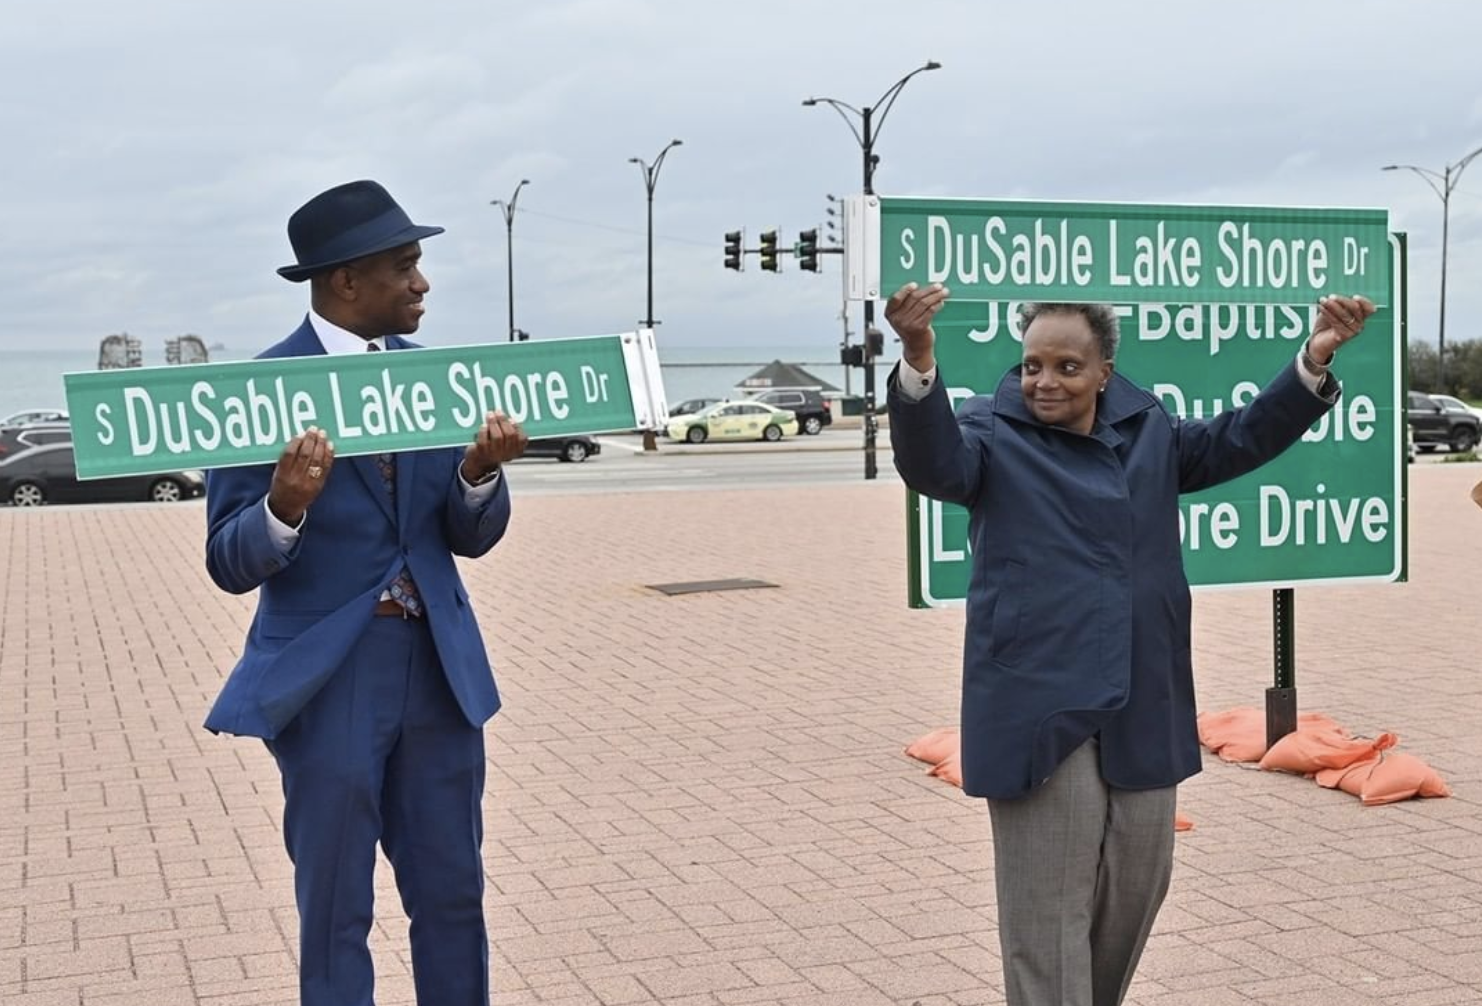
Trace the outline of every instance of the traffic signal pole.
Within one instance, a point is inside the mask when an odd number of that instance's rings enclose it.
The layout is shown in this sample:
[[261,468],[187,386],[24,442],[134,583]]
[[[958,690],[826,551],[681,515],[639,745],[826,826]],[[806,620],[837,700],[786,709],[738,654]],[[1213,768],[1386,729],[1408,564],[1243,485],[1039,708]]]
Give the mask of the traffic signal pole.
[[[877,340],[872,336],[875,332],[875,300],[866,296],[863,307],[864,319],[863,347],[864,391],[863,426],[864,438],[864,479],[876,480],[878,471],[877,458],[876,375],[875,363]],[[873,151],[873,136],[872,129],[873,107],[865,106],[862,110],[863,193],[867,197],[873,194],[873,176],[876,157]]]

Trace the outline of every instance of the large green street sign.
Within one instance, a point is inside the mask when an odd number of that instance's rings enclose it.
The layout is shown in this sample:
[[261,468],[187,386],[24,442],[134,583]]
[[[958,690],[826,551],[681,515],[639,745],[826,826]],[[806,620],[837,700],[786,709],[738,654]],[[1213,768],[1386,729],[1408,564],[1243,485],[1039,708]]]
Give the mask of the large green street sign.
[[338,457],[468,444],[489,410],[502,410],[534,437],[659,427],[665,417],[663,392],[651,330],[628,334],[448,348],[298,357],[200,365],[125,369],[69,374],[63,377],[80,479],[273,462],[291,438],[312,425],[327,432]]
[[960,299],[1308,305],[1325,293],[1361,294],[1378,303],[1389,300],[1387,211],[944,200],[882,198],[879,202],[880,288],[888,294],[910,280],[946,283]]
[[[1118,305],[1122,335],[1117,368],[1183,418],[1206,418],[1247,401],[1296,355],[1315,318],[1317,297],[1327,293],[1363,294],[1380,306],[1361,338],[1345,347],[1335,369],[1345,388],[1339,404],[1284,455],[1249,476],[1180,500],[1180,530],[1188,579],[1193,585],[1281,587],[1307,583],[1397,580],[1405,574],[1402,249],[1382,210],[1335,210],[900,199],[863,201],[854,236],[864,242],[863,254],[851,257],[852,289],[884,298],[906,282],[943,282],[953,294],[934,324],[940,373],[954,401],[992,392],[1022,354],[1016,318],[1022,301],[1103,301]],[[966,596],[970,567],[965,510],[909,493],[910,602],[917,607],[959,602]]]

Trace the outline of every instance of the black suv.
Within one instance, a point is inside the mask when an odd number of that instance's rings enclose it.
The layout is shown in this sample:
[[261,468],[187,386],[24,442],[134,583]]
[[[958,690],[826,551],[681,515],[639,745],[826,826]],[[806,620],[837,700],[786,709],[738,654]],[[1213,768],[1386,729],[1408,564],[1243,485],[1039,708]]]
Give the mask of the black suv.
[[1418,450],[1425,452],[1432,451],[1438,446],[1445,446],[1455,452],[1470,452],[1482,439],[1482,424],[1474,414],[1462,408],[1444,403],[1421,392],[1409,391],[1407,417]]
[[47,422],[13,426],[0,426],[0,462],[7,457],[36,446],[72,442],[72,433],[69,423],[64,422]]
[[780,389],[767,391],[754,395],[752,400],[792,411],[796,416],[800,433],[811,435],[819,434],[824,427],[832,423],[832,414],[827,404],[817,391]]

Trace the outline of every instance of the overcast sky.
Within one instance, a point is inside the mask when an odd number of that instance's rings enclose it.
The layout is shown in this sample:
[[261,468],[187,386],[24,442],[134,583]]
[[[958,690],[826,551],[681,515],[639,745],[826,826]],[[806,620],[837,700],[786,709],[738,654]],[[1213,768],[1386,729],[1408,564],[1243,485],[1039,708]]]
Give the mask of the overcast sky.
[[[826,259],[823,275],[723,270],[722,232],[781,225],[785,240],[825,219],[826,196],[861,190],[860,149],[842,119],[827,107],[801,107],[810,94],[863,106],[928,58],[944,67],[911,80],[879,131],[876,187],[882,194],[1172,202],[1383,207],[1411,239],[1411,338],[1436,338],[1442,202],[1414,173],[1379,171],[1393,161],[1440,169],[1482,145],[1482,4],[1359,0],[1180,2],[682,2],[678,0],[548,0],[525,4],[468,0],[257,0],[235,3],[176,0],[15,2],[0,30],[0,125],[5,139],[1,263],[12,305],[0,318],[0,349],[91,346],[121,330],[142,337],[152,357],[165,338],[191,331],[245,353],[280,339],[301,319],[308,291],[273,274],[292,259],[285,219],[314,192],[357,177],[382,180],[416,220],[448,228],[423,246],[432,288],[421,338],[436,346],[505,338],[506,224],[491,202],[528,177],[514,222],[515,322],[538,338],[627,331],[645,314],[645,190],[634,156],[651,160],[672,137],[684,140],[663,165],[655,200],[655,304],[660,346],[832,346],[841,334],[838,258]],[[1482,338],[1482,165],[1472,166],[1451,199],[1448,339]]]

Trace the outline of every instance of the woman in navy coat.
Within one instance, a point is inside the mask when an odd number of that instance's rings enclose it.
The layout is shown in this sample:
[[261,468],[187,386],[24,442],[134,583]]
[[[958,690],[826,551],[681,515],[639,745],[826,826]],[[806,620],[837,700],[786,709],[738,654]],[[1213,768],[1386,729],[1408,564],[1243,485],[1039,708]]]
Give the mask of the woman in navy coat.
[[890,429],[896,467],[912,490],[968,508],[973,565],[967,605],[962,712],[962,765],[965,792],[987,798],[994,838],[1000,936],[1009,1006],[1115,1006],[1124,995],[1171,877],[1176,784],[1200,770],[1190,647],[1190,599],[1179,542],[1177,497],[1241,476],[1280,454],[1335,403],[1339,387],[1327,369],[1340,345],[1357,334],[1375,307],[1364,298],[1323,297],[1314,329],[1298,356],[1249,404],[1206,421],[1179,420],[1151,395],[1114,371],[1118,319],[1108,304],[1032,304],[1023,308],[1023,362],[1005,375],[994,395],[971,398],[954,414],[936,367],[931,320],[949,294],[943,286],[909,284],[891,298],[884,313],[903,343],[903,359],[889,381]]

